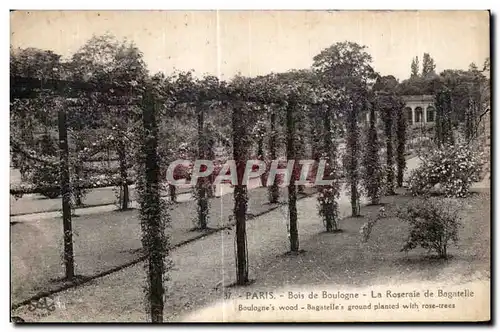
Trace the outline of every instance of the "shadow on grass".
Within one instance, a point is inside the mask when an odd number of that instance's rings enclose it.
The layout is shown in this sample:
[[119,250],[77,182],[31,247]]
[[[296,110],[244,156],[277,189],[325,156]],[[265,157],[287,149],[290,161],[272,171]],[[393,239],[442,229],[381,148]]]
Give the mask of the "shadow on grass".
[[297,251],[288,251],[282,254],[277,255],[276,257],[278,258],[298,256],[307,252],[305,251],[307,250],[301,249]]
[[46,200],[61,199],[61,197],[60,196],[56,197],[50,197],[44,196],[40,194],[36,194],[38,195],[32,198],[35,200]]
[[[242,284],[238,284],[237,282],[234,282],[226,286],[223,287],[225,288],[229,288],[244,287],[249,286],[255,283],[256,281],[256,279],[250,279],[248,280]],[[217,285],[215,289],[218,289]]]
[[395,261],[398,264],[404,266],[408,266],[413,268],[418,267],[442,267],[448,264],[452,261],[454,257],[453,255],[449,255],[446,257],[441,257],[436,254],[428,254],[424,255],[406,256],[396,258]]
[[380,203],[369,203],[364,206],[369,207],[374,207],[378,206],[383,207],[388,205],[388,203],[378,202]]
[[319,234],[334,234],[343,233],[345,232],[344,229],[334,229],[336,230],[329,231],[325,230],[320,232]]
[[219,230],[221,229],[209,227],[203,228],[197,227],[193,227],[188,230],[188,232],[194,232],[211,233]]
[[81,275],[75,275],[73,279],[71,280],[69,280],[65,277],[51,278],[50,277],[49,282],[54,283],[62,283],[75,282],[79,282],[91,279],[92,277]]
[[133,207],[129,207],[125,209],[116,208],[118,209],[116,209],[112,211],[119,212],[125,212],[134,210],[138,210],[137,209]]
[[283,256],[297,256],[306,252],[306,250],[302,249],[301,249],[297,251],[289,251],[284,253]]

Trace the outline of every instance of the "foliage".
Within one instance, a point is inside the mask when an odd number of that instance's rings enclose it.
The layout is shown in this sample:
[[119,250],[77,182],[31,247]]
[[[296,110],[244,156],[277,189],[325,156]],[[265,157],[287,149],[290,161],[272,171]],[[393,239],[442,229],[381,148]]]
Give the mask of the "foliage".
[[413,60],[412,58],[411,69],[411,77],[417,77],[419,74],[419,60],[417,55]]
[[339,181],[334,179],[332,185],[328,186],[322,186],[318,187],[318,194],[317,198],[318,202],[318,213],[320,217],[322,217],[326,230],[329,232],[335,231],[339,229],[339,221],[340,217],[338,200],[340,195],[339,187],[340,187]]
[[465,145],[457,145],[453,146],[445,146],[440,149],[434,150],[425,157],[422,165],[410,174],[409,183],[409,187],[414,196],[428,194],[433,190],[436,185],[440,186],[439,190],[443,192],[446,197],[465,197],[469,194],[469,190],[472,183],[479,180],[481,168],[481,157],[472,146]]
[[459,229],[461,222],[459,215],[459,207],[454,200],[433,198],[431,199],[418,199],[411,202],[405,207],[400,209],[397,215],[404,222],[409,223],[409,233],[405,243],[401,251],[407,252],[420,246],[430,252],[433,251],[441,258],[448,258],[448,246],[450,242],[457,242]]
[[336,110],[339,106],[334,104],[332,105],[323,105],[320,107],[316,107],[316,112],[321,124],[318,130],[319,143],[317,147],[316,153],[321,153],[316,161],[325,160],[325,178],[333,182],[329,185],[321,186],[318,187],[318,212],[321,217],[328,232],[339,230],[339,205],[338,201],[340,194],[341,183],[340,182],[342,169],[338,163],[338,146],[336,138],[339,134],[339,124],[336,118]]
[[362,225],[362,226],[359,231],[362,237],[362,242],[367,242],[369,239],[373,230],[373,228],[378,221],[386,217],[386,214],[384,206],[380,207],[379,211],[375,218],[370,220]]
[[124,86],[129,87],[131,91],[144,86],[144,81],[147,76],[147,70],[141,52],[133,43],[127,42],[127,40],[119,41],[109,33],[101,36],[94,36],[89,40],[72,56],[71,63],[71,71],[73,74],[73,79],[90,82],[95,84],[110,83],[116,86]]
[[[60,194],[60,190],[57,186],[59,181],[59,167],[51,164],[43,163],[32,163],[28,179],[30,182],[40,187],[49,187],[56,186],[54,189],[44,189],[41,194],[49,198],[57,198]],[[57,149],[53,141],[49,135],[45,134],[40,138],[39,143],[41,154],[55,157],[57,154]]]
[[454,140],[453,134],[452,115],[451,94],[449,89],[445,89],[440,91],[436,94],[435,100],[436,112],[436,142],[439,148],[443,145],[448,145],[453,144]]
[[346,128],[346,155],[344,159],[344,163],[347,181],[346,185],[350,193],[351,198],[352,216],[359,216],[360,206],[360,169],[358,160],[361,158],[361,151],[359,143],[359,130],[358,121],[366,106],[368,90],[368,84],[374,80],[377,76],[371,65],[372,58],[370,54],[365,51],[367,47],[351,42],[339,42],[322,51],[313,58],[313,68],[328,88],[335,90],[342,90],[346,95],[346,99],[342,104],[343,115],[345,120]]
[[365,51],[366,47],[353,42],[346,42],[337,43],[323,50],[313,58],[313,69],[319,73],[322,79],[327,85],[334,86],[341,86],[346,87],[350,90],[360,88],[370,80],[375,79],[375,73],[371,65],[372,58],[370,54]]
[[430,74],[434,73],[435,75],[435,68],[436,66],[434,60],[430,55],[429,53],[425,53],[423,54],[422,71],[422,77],[426,77]]
[[141,231],[141,242],[147,257],[145,268],[147,272],[147,281],[145,289],[146,301],[146,309],[150,313],[152,322],[163,322],[163,297],[165,293],[164,283],[169,277],[168,272],[171,267],[172,263],[168,256],[170,247],[169,240],[169,234],[165,231],[170,222],[169,206],[166,200],[161,199],[162,185],[160,181],[160,168],[158,162],[158,129],[156,120],[157,112],[156,101],[151,93],[146,93],[143,102],[143,126],[135,129],[135,135],[141,139],[140,148],[136,150],[135,156],[136,160],[135,164],[137,172],[136,190],[138,194],[138,200],[140,207]]
[[441,88],[443,84],[441,79],[436,73],[429,74],[424,77],[420,76],[412,76],[408,79],[403,81],[399,84],[397,89],[397,93],[401,95],[433,95]]
[[61,56],[51,51],[32,48],[21,49],[11,49],[10,54],[10,76],[31,77],[41,79],[48,79],[59,78],[62,65],[61,64]]
[[385,183],[387,193],[390,195],[394,194],[394,182],[395,178],[394,161],[394,148],[395,136],[394,138],[395,125],[397,122],[397,113],[404,107],[402,102],[394,93],[383,91],[379,91],[375,99],[375,107],[379,112],[384,124],[386,163],[385,171],[386,179]]
[[399,107],[397,111],[396,120],[396,138],[397,142],[396,153],[397,175],[397,184],[399,188],[403,186],[404,173],[406,169],[406,157],[405,155],[407,143],[407,127],[406,120],[403,107]]
[[480,70],[473,62],[467,70],[444,69],[438,76],[435,71],[436,66],[433,59],[428,53],[424,53],[421,76],[418,73],[418,57],[412,60],[412,73],[409,79],[405,80],[398,85],[397,89],[397,93],[403,95],[436,95],[441,91],[449,89],[452,121],[466,121],[465,131],[467,137],[476,135],[477,127],[480,117],[489,106],[490,96],[490,83],[488,78],[489,66],[489,58],[485,60],[482,70]]
[[[136,106],[130,105],[140,94],[148,73],[143,59],[143,55],[135,45],[124,40],[120,41],[110,35],[94,36],[73,55],[71,61],[68,65],[71,69],[72,79],[87,81],[97,86],[107,82],[114,86],[124,88],[129,92],[124,96],[119,96],[122,105],[109,105],[95,98],[95,93],[83,95],[82,100],[86,101],[86,107],[77,108],[69,120],[74,135],[80,136],[85,134],[86,129],[98,127],[106,130],[108,134],[105,139],[111,148],[116,151],[119,161],[119,172],[121,180],[119,192],[122,193],[119,206],[123,210],[127,209],[129,204],[128,171],[130,166],[131,149],[136,148],[137,142],[130,139],[131,130],[130,124],[140,111]],[[112,100],[117,97],[113,89],[103,95],[107,100]],[[81,172],[79,168],[75,168],[77,178]]]
[[[36,133],[43,127],[52,126],[53,114],[49,111],[55,107],[53,97],[53,93],[38,89],[38,97],[35,99],[29,99],[25,100],[11,99],[10,115],[11,121],[11,135],[13,135],[20,141],[32,148],[36,143]],[[30,77],[40,79],[42,82],[46,80],[60,78],[62,70],[61,56],[50,51],[42,50],[34,48],[16,49],[11,48],[10,55],[10,73],[11,77]],[[18,153],[20,151],[13,151],[13,158],[20,170],[23,180],[27,181],[28,172],[33,171],[26,155]]]
[[388,75],[386,76],[378,76],[372,88],[372,91],[376,93],[379,92],[383,92],[386,94],[394,93],[395,92],[397,88],[399,83],[397,79],[393,76],[392,75]]
[[374,106],[371,104],[370,111],[369,128],[365,137],[365,141],[363,159],[363,183],[367,196],[370,198],[371,204],[378,204],[382,193],[383,175],[382,165],[381,165],[379,153],[381,146],[378,136],[376,125],[376,114]]
[[470,141],[478,137],[479,124],[482,118],[490,107],[490,83],[488,78],[482,73],[489,70],[487,60],[484,68],[481,72],[474,63],[471,63],[468,71],[461,71],[461,74],[458,78],[458,82],[451,88],[452,98],[452,107],[456,108],[458,103],[460,119],[465,121],[464,132],[466,140]]
[[[35,77],[42,79],[56,78],[86,82],[97,88],[111,84],[119,89],[78,92],[72,100],[57,100],[52,92],[37,88],[38,97],[27,102],[14,100],[11,104],[13,129],[11,140],[13,152],[37,165],[40,175],[55,177],[46,181],[48,188],[59,182],[59,162],[56,150],[34,148],[34,131],[45,127],[55,132],[55,118],[49,110],[73,105],[68,113],[68,125],[70,136],[70,166],[73,192],[101,184],[118,184],[123,189],[136,180],[141,213],[142,242],[149,256],[149,299],[158,305],[158,294],[163,292],[163,285],[151,279],[160,275],[168,279],[168,237],[164,231],[170,221],[167,202],[159,198],[164,171],[174,159],[215,159],[213,146],[218,142],[233,150],[233,157],[238,163],[239,180],[252,143],[257,143],[257,158],[262,159],[284,159],[305,158],[310,146],[314,160],[326,159],[326,179],[334,180],[331,185],[318,187],[318,211],[329,231],[338,229],[340,182],[338,138],[346,138],[345,172],[354,215],[358,215],[362,181],[373,203],[378,201],[382,184],[378,137],[374,122],[370,127],[363,156],[358,123],[370,100],[370,84],[378,77],[373,87],[379,98],[375,100],[385,124],[388,166],[393,179],[393,131],[396,126],[398,172],[404,169],[404,148],[406,140],[406,127],[397,92],[417,94],[434,93],[457,77],[451,75],[437,76],[434,72],[435,64],[428,54],[424,54],[422,75],[418,74],[418,57],[412,62],[412,77],[401,84],[392,76],[378,76],[371,66],[371,57],[365,47],[351,42],[336,43],[315,56],[312,68],[250,78],[238,76],[227,83],[213,76],[195,77],[192,72],[177,72],[167,77],[163,74],[149,75],[141,52],[132,42],[118,40],[110,35],[93,37],[73,55],[70,61],[62,62],[60,56],[49,51],[31,49],[11,51],[11,75]],[[237,247],[238,283],[248,282],[248,273],[245,225],[248,200],[247,189],[239,185],[234,190]],[[110,148],[118,156],[120,168],[106,169],[88,166],[85,162]],[[207,188],[201,186],[194,192],[202,215],[208,215]],[[292,181],[289,191],[289,207],[291,224],[297,222],[295,188]],[[277,185],[269,188],[271,202],[278,202]],[[461,82],[452,93],[471,92]],[[472,66],[467,75],[479,78],[478,69]],[[298,235],[297,229],[294,235],[297,240],[291,247],[298,249]],[[286,158],[280,152],[286,140]],[[442,162],[431,158],[434,168]],[[156,311],[152,320],[159,319],[160,312]],[[449,181],[445,173],[438,180]],[[42,188],[46,182],[29,187]],[[189,178],[190,168],[182,171]],[[133,166],[137,169],[135,173],[127,171]]]
[[347,191],[351,198],[352,216],[359,216],[360,211],[361,182],[360,184],[361,176],[361,169],[360,164],[361,155],[360,132],[358,124],[358,116],[361,110],[361,105],[357,103],[349,106],[348,110],[346,128],[346,152],[343,157],[346,180],[346,185]]

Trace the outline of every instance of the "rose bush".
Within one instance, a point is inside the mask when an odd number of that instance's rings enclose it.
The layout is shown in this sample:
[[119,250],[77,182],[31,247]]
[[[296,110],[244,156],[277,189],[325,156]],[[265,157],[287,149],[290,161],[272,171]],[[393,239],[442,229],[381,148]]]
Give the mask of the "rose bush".
[[422,165],[411,173],[409,179],[408,184],[411,191],[414,196],[424,195],[429,193],[433,190],[437,189],[447,197],[466,197],[469,193],[470,187],[473,182],[479,181],[480,174],[483,162],[480,153],[477,153],[472,147],[465,145],[453,145],[446,146],[439,150],[435,150],[423,158],[424,161]]

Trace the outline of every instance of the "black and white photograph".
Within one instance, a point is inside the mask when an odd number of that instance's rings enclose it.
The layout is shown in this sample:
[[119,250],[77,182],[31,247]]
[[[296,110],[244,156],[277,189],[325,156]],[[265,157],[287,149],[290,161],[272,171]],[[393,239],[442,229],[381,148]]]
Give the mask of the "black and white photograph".
[[490,11],[477,10],[212,10],[11,10],[10,15],[10,217],[10,323],[17,325],[36,323],[126,323],[461,322],[489,322],[491,318],[491,138]]

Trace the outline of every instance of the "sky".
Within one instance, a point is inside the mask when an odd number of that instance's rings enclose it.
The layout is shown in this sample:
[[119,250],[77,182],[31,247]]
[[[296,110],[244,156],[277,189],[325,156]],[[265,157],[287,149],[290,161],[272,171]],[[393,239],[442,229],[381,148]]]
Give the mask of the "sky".
[[466,69],[472,61],[481,66],[490,53],[489,30],[489,14],[485,11],[17,11],[11,13],[11,45],[16,48],[34,47],[53,51],[65,57],[69,57],[94,35],[110,33],[120,39],[125,38],[134,41],[142,52],[149,70],[153,73],[161,71],[168,75],[174,70],[194,70],[197,75],[210,74],[228,80],[236,74],[252,76],[295,69],[309,68],[316,54],[335,43],[348,40],[367,46],[372,57],[374,69],[383,75],[392,75],[401,80],[409,77],[412,58],[419,56],[420,62],[425,51],[435,59],[437,73],[445,69]]

